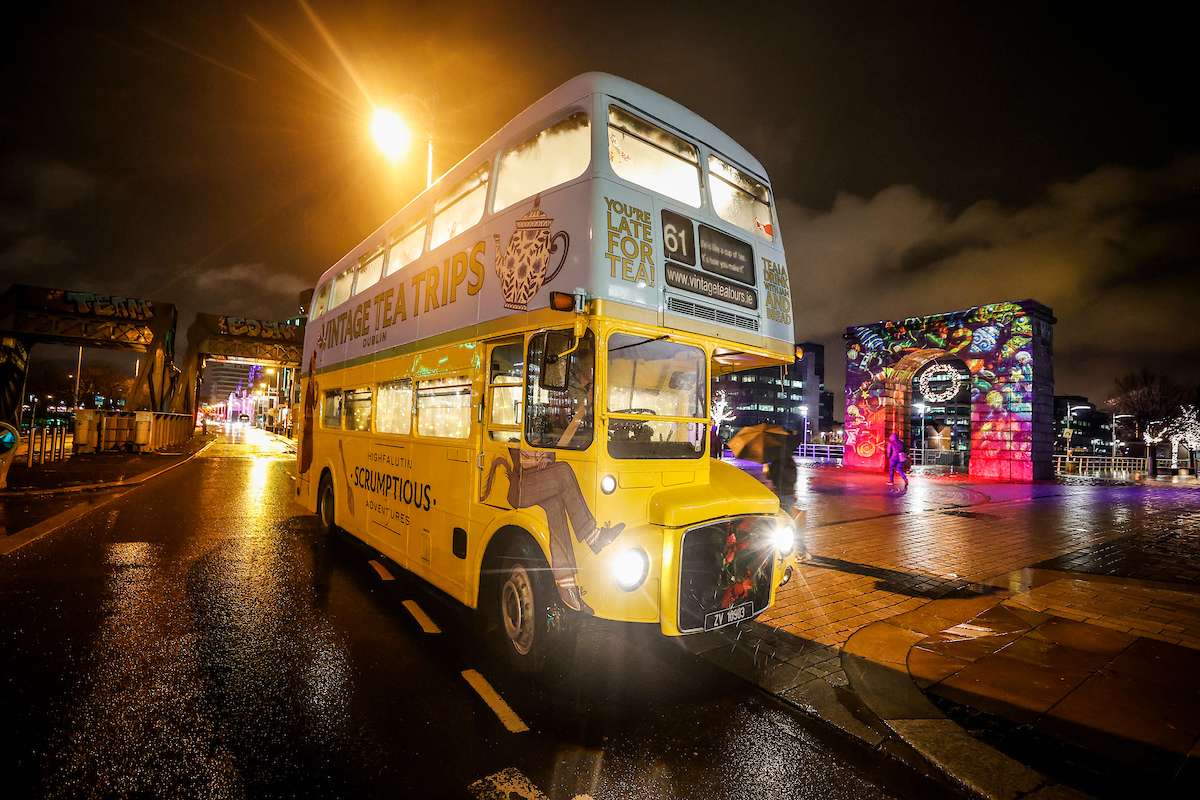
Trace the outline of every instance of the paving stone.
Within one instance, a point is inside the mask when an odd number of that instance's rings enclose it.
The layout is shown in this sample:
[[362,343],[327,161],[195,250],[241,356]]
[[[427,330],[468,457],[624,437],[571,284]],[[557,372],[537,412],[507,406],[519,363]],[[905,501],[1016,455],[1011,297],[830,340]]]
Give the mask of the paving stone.
[[931,691],[950,700],[1021,723],[1032,723],[1086,680],[1090,674],[1064,672],[1050,667],[1006,657],[1002,652],[971,664],[932,687]]
[[907,662],[908,652],[912,645],[926,638],[924,634],[911,631],[885,623],[875,623],[859,630],[847,640],[843,653],[851,653],[872,660],[891,663],[901,667]]
[[1135,679],[1105,671],[1092,676],[1035,724],[1036,729],[1124,762],[1157,771],[1178,769],[1200,733],[1200,715],[1193,692],[1191,700],[1151,682]]
[[907,664],[907,668],[916,686],[921,689],[925,689],[954,674],[973,662],[954,658],[914,647],[910,649]]

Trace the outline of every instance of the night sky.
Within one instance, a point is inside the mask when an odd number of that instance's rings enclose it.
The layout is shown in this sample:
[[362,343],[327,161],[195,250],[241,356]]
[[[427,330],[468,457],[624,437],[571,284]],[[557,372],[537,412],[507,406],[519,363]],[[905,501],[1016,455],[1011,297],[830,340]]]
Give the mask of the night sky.
[[958,309],[988,302],[1034,298],[1054,308],[1057,391],[1104,400],[1119,375],[1143,366],[1200,384],[1200,142],[1195,105],[1198,43],[1192,25],[1158,4],[888,3],[664,3],[244,2],[35,2],[6,13],[0,122],[0,289],[19,282],[175,302],[181,340],[196,311],[274,319],[295,315],[298,293],[425,186],[423,151],[391,167],[368,137],[371,109],[409,93],[433,103],[438,175],[536,99],[579,72],[602,70],[642,83],[705,117],[756,154],[772,178],[792,280],[797,339],[826,343],[830,388],[840,393],[844,363],[841,335],[847,325]]

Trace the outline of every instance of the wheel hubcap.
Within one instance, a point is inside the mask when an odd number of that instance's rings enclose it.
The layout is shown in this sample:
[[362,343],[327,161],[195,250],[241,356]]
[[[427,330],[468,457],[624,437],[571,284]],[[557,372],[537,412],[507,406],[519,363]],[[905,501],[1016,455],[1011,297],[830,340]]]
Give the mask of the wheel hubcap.
[[517,652],[526,656],[532,647],[534,635],[533,590],[529,576],[522,565],[515,565],[502,589],[501,607],[504,626],[507,635]]

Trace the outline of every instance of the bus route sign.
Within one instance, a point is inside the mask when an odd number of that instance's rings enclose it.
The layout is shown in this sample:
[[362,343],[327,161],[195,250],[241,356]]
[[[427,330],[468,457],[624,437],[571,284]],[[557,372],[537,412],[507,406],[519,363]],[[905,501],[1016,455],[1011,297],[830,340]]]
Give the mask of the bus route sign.
[[699,232],[701,265],[707,271],[751,286],[755,286],[754,259],[753,247],[747,243],[705,225],[699,225]]

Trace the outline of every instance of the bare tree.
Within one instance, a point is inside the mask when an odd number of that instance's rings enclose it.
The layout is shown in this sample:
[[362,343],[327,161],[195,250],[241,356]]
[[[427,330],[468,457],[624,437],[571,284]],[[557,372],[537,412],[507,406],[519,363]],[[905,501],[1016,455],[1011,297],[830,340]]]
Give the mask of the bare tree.
[[1181,406],[1187,402],[1189,393],[1185,388],[1170,377],[1143,369],[1116,380],[1116,395],[1107,401],[1108,406],[1118,412],[1130,415],[1135,423],[1138,436],[1147,437],[1150,476],[1157,476],[1157,445],[1161,438],[1159,428],[1178,413]]

